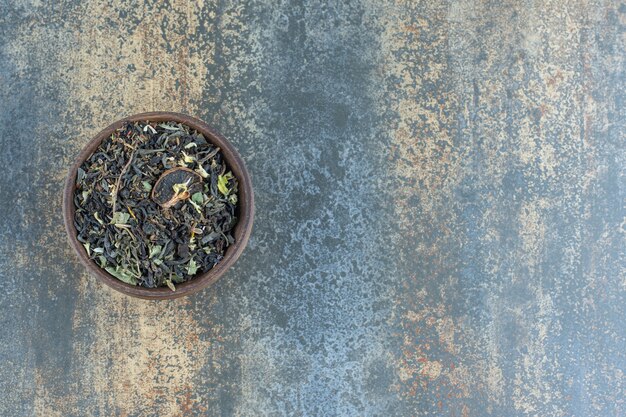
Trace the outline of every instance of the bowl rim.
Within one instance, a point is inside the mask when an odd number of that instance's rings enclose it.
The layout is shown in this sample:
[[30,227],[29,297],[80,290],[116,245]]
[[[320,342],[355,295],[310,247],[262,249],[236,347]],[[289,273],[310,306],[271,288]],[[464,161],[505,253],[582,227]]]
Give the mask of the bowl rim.
[[[243,252],[248,242],[252,230],[254,213],[254,198],[251,179],[243,160],[237,151],[223,135],[202,120],[185,114],[174,112],[147,112],[136,114],[117,120],[101,131],[85,145],[69,169],[64,188],[62,208],[65,227],[70,243],[82,264],[100,281],[112,288],[129,296],[145,299],[173,299],[196,293],[217,281],[236,261]],[[198,131],[211,143],[219,147],[230,169],[238,180],[239,218],[234,230],[235,243],[227,248],[223,259],[210,270],[176,286],[176,291],[172,291],[168,287],[146,288],[125,283],[114,277],[98,266],[88,256],[84,247],[77,239],[77,231],[74,225],[75,206],[73,200],[78,169],[82,164],[98,147],[102,141],[125,123],[139,121],[161,122],[172,121],[184,124]]]

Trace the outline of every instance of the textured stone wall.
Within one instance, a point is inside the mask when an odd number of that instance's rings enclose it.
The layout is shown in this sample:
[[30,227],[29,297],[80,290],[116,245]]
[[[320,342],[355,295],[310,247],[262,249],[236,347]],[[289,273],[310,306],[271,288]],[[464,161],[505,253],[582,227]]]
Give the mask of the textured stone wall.
[[[626,132],[625,88],[626,4],[619,1],[373,1],[180,1],[28,0],[0,2],[0,245],[0,391],[0,415],[13,416],[276,416],[618,416],[626,414],[625,142]],[[232,270],[214,286],[182,301],[150,302],[128,298],[101,285],[82,268],[68,245],[61,219],[61,192],[68,165],[87,141],[108,123],[130,114],[152,110],[179,111],[202,118],[223,133],[239,149],[252,173],[257,205],[255,228],[248,249]]]

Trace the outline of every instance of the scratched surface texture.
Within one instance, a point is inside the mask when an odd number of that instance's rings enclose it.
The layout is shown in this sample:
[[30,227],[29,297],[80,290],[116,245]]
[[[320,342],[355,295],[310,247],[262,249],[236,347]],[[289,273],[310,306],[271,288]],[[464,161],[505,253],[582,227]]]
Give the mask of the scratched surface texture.
[[[564,416],[626,416],[626,182],[626,52],[626,3],[608,0],[490,1],[233,1],[11,0],[0,2],[0,272],[0,415],[5,416]],[[68,165],[91,137],[111,122],[128,114],[154,110],[177,111],[197,116],[215,126],[239,148],[253,176],[257,205],[255,228],[248,248],[235,267],[213,287],[186,299],[161,302],[134,300],[104,287],[87,274],[70,249],[61,221],[61,190]]]

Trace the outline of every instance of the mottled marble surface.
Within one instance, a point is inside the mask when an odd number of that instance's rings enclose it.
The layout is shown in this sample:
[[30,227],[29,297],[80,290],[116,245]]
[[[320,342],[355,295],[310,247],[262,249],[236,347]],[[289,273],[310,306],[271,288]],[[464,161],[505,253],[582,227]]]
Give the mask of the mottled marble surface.
[[[0,416],[279,416],[626,416],[626,294],[625,85],[626,3],[611,0],[493,1],[202,1],[11,0],[0,2],[0,229]],[[257,205],[255,227],[249,247],[234,268],[213,287],[187,299],[152,303],[125,297],[96,282],[78,262],[67,241],[61,219],[61,192],[68,165],[94,133],[122,116],[152,110],[180,111],[200,117],[216,127],[238,147],[253,176]]]

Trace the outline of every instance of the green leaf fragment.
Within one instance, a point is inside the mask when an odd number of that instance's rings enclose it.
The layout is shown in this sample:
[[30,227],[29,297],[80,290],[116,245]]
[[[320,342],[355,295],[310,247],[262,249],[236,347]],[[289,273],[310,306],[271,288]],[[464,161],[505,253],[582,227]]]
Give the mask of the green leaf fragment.
[[173,291],[177,291],[176,290],[174,283],[169,279],[165,280],[166,285]]
[[130,219],[130,215],[129,213],[121,212],[115,212],[112,217],[111,224],[127,224],[128,220]]
[[94,212],[94,216],[97,221],[102,225],[104,224],[104,223],[100,217],[98,212]]
[[187,191],[189,189],[187,188],[191,180],[191,178],[189,178],[185,183],[181,183],[175,184],[172,186],[174,193],[177,195]]
[[147,181],[142,181],[142,184],[145,191],[150,192],[152,189],[152,185]]
[[202,213],[201,207],[196,203],[192,200],[189,200],[189,202],[194,208],[198,213]]
[[88,241],[87,243],[83,243],[83,245],[85,248],[88,256],[90,256],[90,244]]
[[183,161],[186,163],[192,163],[196,160],[195,157],[187,155],[184,151],[182,151],[183,157]]
[[185,281],[183,277],[176,274],[172,274],[170,278],[174,283],[182,283]]
[[86,175],[85,171],[81,168],[79,167],[77,171],[77,184],[82,182]]
[[105,270],[112,275],[117,278],[121,281],[133,285],[137,285],[137,280],[134,274],[124,269],[119,266],[115,267],[116,268],[110,267],[106,267]]
[[158,126],[163,128],[164,129],[172,131],[176,131],[181,130],[181,128],[176,126],[172,126],[164,123],[160,124]]
[[162,250],[162,246],[160,245],[154,245],[154,246],[150,248],[149,257],[150,258],[152,258],[160,254]]
[[198,269],[197,265],[194,259],[192,258],[191,258],[187,267],[187,274],[192,276],[195,275]]
[[224,175],[222,175],[218,176],[218,180],[217,182],[218,190],[225,196],[227,196],[230,192],[230,191],[228,187],[228,180],[232,178],[233,177],[231,172],[229,172]]
[[199,164],[198,165],[198,169],[197,167],[196,172],[202,176],[204,178],[210,177],[207,171]]
[[203,204],[204,198],[203,194],[200,192],[196,192],[198,193],[193,194],[191,198],[192,200],[193,201],[198,204]]

